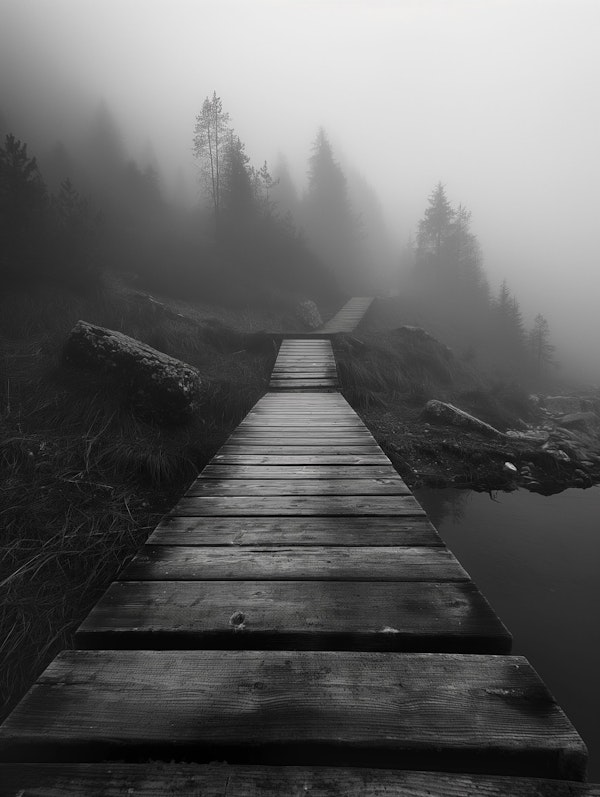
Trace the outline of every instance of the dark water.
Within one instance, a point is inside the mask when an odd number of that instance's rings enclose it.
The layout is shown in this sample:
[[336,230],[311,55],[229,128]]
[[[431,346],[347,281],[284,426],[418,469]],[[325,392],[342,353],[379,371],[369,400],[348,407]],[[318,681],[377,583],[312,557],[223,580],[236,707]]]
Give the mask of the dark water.
[[587,744],[590,754],[588,780],[600,782],[600,486],[586,490],[568,490],[553,496],[546,497],[524,491],[494,494],[495,502],[486,494],[447,489],[427,489],[414,492],[447,544],[468,571],[513,635],[513,652],[526,656],[548,686]]

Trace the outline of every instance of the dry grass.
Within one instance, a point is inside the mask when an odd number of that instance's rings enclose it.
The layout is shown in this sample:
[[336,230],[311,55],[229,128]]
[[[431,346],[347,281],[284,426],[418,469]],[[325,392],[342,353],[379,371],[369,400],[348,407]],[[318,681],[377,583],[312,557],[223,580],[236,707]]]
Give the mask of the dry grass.
[[[47,288],[3,297],[0,303],[0,663],[0,698],[5,714],[48,661],[69,643],[71,634],[118,570],[131,557],[160,518],[264,391],[274,354],[268,342],[225,327],[217,318],[203,328],[200,321],[161,317],[111,289],[84,298]],[[185,427],[161,427],[134,416],[118,384],[109,384],[104,377],[67,368],[61,364],[60,351],[69,330],[79,318],[123,331],[199,368],[207,387],[204,402],[194,422]]]
[[425,333],[401,328],[393,331],[364,332],[357,336],[339,336],[335,343],[336,360],[344,394],[353,406],[363,409],[374,407],[387,407],[397,402],[420,407],[430,398],[447,398],[456,392],[457,384],[473,386],[476,382],[474,375],[455,359],[450,350]]

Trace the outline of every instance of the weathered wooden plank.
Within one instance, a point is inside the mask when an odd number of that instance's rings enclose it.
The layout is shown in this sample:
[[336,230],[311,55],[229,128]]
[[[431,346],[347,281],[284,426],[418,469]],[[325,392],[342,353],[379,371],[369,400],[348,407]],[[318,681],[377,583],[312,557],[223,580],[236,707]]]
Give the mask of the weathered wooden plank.
[[[249,419],[260,418],[267,419],[270,424],[273,421],[282,421],[287,424],[290,421],[301,421],[307,419],[329,421],[327,420],[352,421],[356,421],[357,415],[342,409],[338,410],[323,410],[316,407],[313,409],[309,407],[306,408],[298,407],[298,409],[272,410],[262,410],[250,413],[246,417]],[[300,396],[298,395],[308,396],[308,393],[292,393],[286,394],[282,393],[281,395]]]
[[361,768],[272,766],[149,762],[140,764],[111,762],[86,764],[0,764],[0,775],[7,797],[80,797],[87,794],[96,797],[163,797],[168,794],[192,797],[280,797],[284,795],[310,795],[314,797],[600,797],[600,785],[536,778],[525,778]]
[[281,370],[273,371],[271,375],[271,381],[280,381],[288,379],[301,380],[324,379],[337,380],[337,373],[334,369],[317,367],[316,366],[309,370],[302,368],[296,368],[288,367]]
[[376,446],[376,441],[368,435],[363,433],[355,434],[343,434],[328,433],[300,435],[282,432],[284,433],[266,434],[260,436],[242,433],[235,433],[229,439],[227,445],[243,445],[267,447],[276,446],[308,446],[315,445],[322,446],[326,445],[334,447],[341,446],[363,446],[372,447]]
[[341,464],[352,465],[390,465],[390,460],[379,450],[374,452],[370,450],[366,453],[360,454],[354,453],[350,454],[337,452],[331,454],[331,449],[326,447],[324,451],[316,454],[310,454],[298,453],[298,446],[292,453],[276,454],[269,453],[257,454],[254,448],[251,453],[246,453],[248,449],[238,449],[236,453],[220,450],[211,461],[216,464],[235,464],[280,466],[299,465],[337,465]]
[[208,648],[231,649],[378,650],[430,652],[509,653],[511,637],[472,582],[454,583],[411,582],[275,582],[271,581],[159,582],[114,582],[79,628],[76,635],[76,646],[94,649],[197,649]]
[[314,371],[318,371],[326,369],[337,373],[337,367],[333,357],[323,358],[318,359],[313,357],[306,357],[287,357],[278,359],[274,367],[273,371],[285,371],[288,369],[305,370],[309,372]]
[[[331,415],[352,417],[352,410],[348,405],[331,403],[326,404],[322,402],[316,403],[307,401],[316,395],[321,399],[330,396],[334,398],[340,394],[334,393],[320,393],[310,394],[306,393],[282,394],[272,392],[267,395],[280,400],[280,404],[266,404],[258,403],[250,413],[255,414],[285,414],[290,415],[297,412],[304,413],[311,412],[316,414]],[[305,399],[302,403],[299,399]]]
[[214,545],[293,546],[303,545],[352,546],[439,546],[443,544],[437,532],[425,516],[400,518],[384,517],[309,517],[265,518],[211,517],[207,518],[166,516],[158,525],[148,540],[148,544],[179,545],[187,546],[202,545]]
[[243,517],[258,516],[289,516],[318,515],[350,516],[361,515],[386,516],[426,515],[424,511],[412,495],[387,495],[381,496],[321,495],[291,496],[281,497],[271,496],[183,497],[169,513],[180,516],[239,516]]
[[273,381],[269,383],[269,388],[272,390],[289,390],[293,391],[300,390],[316,390],[329,389],[333,390],[338,388],[338,384],[337,380],[323,381],[316,380],[313,382],[308,383],[308,380],[291,380],[287,382],[279,381]]
[[[259,419],[251,418],[244,421],[237,427],[238,429],[261,430],[292,429],[307,429],[307,420],[294,417],[289,419],[274,419],[270,421],[266,418]],[[325,427],[337,430],[340,429],[368,429],[359,419],[338,420],[334,418],[329,419],[313,416],[310,420],[311,426]]]
[[270,389],[283,388],[293,389],[306,387],[315,390],[321,388],[329,388],[338,386],[337,379],[314,377],[307,377],[296,379],[271,379],[269,386]]
[[310,409],[315,411],[332,412],[337,410],[342,411],[350,411],[351,409],[347,402],[343,399],[339,393],[293,394],[286,396],[271,392],[254,407],[261,410],[271,409],[279,411],[307,410]]
[[308,651],[144,651],[67,651],[58,656],[0,728],[0,759],[9,762],[122,759],[185,757],[192,760],[290,764],[368,765],[444,771],[483,771],[491,774],[522,775],[584,780],[587,749],[534,670],[523,657],[444,654]]
[[229,438],[229,442],[246,442],[253,443],[260,441],[277,442],[278,440],[293,441],[306,445],[317,443],[325,439],[332,439],[336,443],[344,444],[364,441],[370,445],[376,445],[376,441],[366,429],[353,430],[343,429],[316,430],[312,429],[303,430],[284,429],[255,431],[243,429],[238,429]]
[[[338,417],[357,418],[356,414],[347,406],[345,407],[341,405],[337,406],[321,405],[306,402],[302,403],[297,401],[298,397],[311,397],[315,395],[322,397],[330,395],[335,397],[336,393],[319,393],[315,394],[303,393],[287,394],[269,393],[270,396],[281,397],[282,403],[278,406],[269,407],[254,405],[257,407],[249,413],[249,417],[262,415],[265,416],[277,415],[290,417],[299,414],[308,414]],[[289,397],[289,401],[283,404],[283,400]],[[293,405],[291,402],[293,398]]]
[[310,404],[316,407],[318,406],[330,408],[338,406],[347,408],[350,406],[340,393],[326,394],[322,394],[306,397],[301,395],[284,398],[279,397],[275,394],[267,393],[255,406],[267,406],[278,403],[288,406],[296,404]]
[[273,370],[284,370],[288,367],[298,367],[317,368],[326,367],[336,371],[336,363],[333,356],[316,357],[311,355],[300,355],[296,356],[280,356],[277,361]]
[[400,477],[384,479],[322,479],[318,480],[298,479],[284,479],[250,480],[232,479],[212,480],[201,478],[195,481],[184,495],[189,497],[198,496],[265,496],[308,495],[412,495]]
[[309,480],[322,479],[329,479],[358,480],[370,478],[379,479],[383,478],[392,479],[397,478],[397,473],[391,465],[332,465],[266,466],[229,465],[209,464],[202,471],[199,478],[207,480],[218,479],[254,479],[258,480],[273,479],[283,479],[290,480],[305,479]]
[[[340,401],[341,396],[340,392],[305,393],[283,394],[271,391],[255,405],[251,412],[266,412],[271,410],[283,413],[288,412],[309,410],[328,413],[338,410],[343,413],[349,414],[350,407],[345,400]],[[330,397],[332,401],[327,401]]]
[[274,546],[210,546],[198,547],[145,545],[126,568],[119,575],[119,580],[185,580],[202,581],[217,580],[338,581],[464,581],[469,579],[468,575],[453,555],[445,547],[352,547],[346,546],[330,547],[310,546],[296,547]]
[[328,427],[322,426],[318,428],[313,428],[309,420],[303,428],[301,425],[293,426],[282,424],[276,426],[256,429],[244,427],[236,429],[231,437],[253,439],[257,437],[273,437],[281,434],[299,439],[306,439],[309,443],[324,436],[330,437],[354,439],[368,439],[372,445],[375,441],[367,427],[336,427],[332,425]]
[[379,446],[373,444],[369,445],[354,444],[332,446],[328,445],[274,445],[264,446],[248,444],[238,444],[232,443],[224,445],[214,459],[235,455],[250,456],[263,456],[267,455],[274,456],[310,456],[329,455],[330,457],[344,455],[359,455],[375,457],[379,457],[380,461],[389,461],[382,452]]

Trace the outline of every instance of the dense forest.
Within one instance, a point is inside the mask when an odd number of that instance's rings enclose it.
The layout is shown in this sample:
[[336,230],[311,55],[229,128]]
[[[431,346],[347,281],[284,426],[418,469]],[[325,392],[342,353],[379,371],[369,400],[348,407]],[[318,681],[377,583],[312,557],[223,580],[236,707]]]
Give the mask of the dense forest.
[[106,272],[120,273],[151,291],[231,305],[287,302],[293,297],[309,297],[318,303],[334,303],[351,294],[399,295],[399,324],[411,321],[427,328],[457,350],[462,357],[533,385],[553,371],[553,352],[547,320],[540,314],[527,330],[518,301],[505,281],[493,292],[486,276],[482,249],[471,227],[471,214],[464,205],[453,206],[441,182],[432,191],[415,236],[401,252],[396,252],[378,198],[366,179],[350,167],[345,175],[325,129],[319,128],[312,143],[303,191],[295,184],[283,154],[272,170],[267,163],[254,165],[216,92],[202,102],[191,137],[196,198],[186,202],[182,186],[169,190],[150,146],[143,158],[136,160],[125,151],[118,125],[106,105],[101,103],[73,151],[59,141],[40,153],[30,153],[26,141],[13,131],[3,130],[0,151],[0,272],[3,286],[49,280],[80,291],[97,286]]

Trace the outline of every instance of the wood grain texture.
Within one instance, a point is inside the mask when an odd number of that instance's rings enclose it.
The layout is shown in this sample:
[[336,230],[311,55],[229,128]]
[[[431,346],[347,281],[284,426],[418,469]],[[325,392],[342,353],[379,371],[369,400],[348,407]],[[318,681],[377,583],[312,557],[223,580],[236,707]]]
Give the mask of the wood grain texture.
[[534,776],[583,780],[587,753],[584,744],[527,661],[521,657],[444,654],[308,651],[218,651],[68,651],[57,656],[0,729],[0,760],[14,762],[25,760],[39,761],[125,759],[186,756],[195,761],[226,760],[231,763],[344,764]]
[[281,445],[271,444],[267,446],[254,445],[249,443],[233,443],[224,445],[213,459],[219,459],[231,456],[294,456],[298,457],[319,456],[339,457],[343,455],[376,457],[381,461],[390,462],[377,445],[348,444],[344,445],[338,444],[334,446],[330,445]]
[[185,495],[190,497],[213,496],[258,496],[331,495],[411,495],[410,490],[398,476],[397,478],[361,479],[321,479],[317,480],[301,479],[252,479],[248,480],[236,479],[224,479],[218,480],[202,478],[196,480],[187,491]]
[[[200,648],[366,650],[483,653],[509,653],[511,637],[472,582],[454,583],[413,582],[409,583],[228,581],[206,582],[136,582],[114,582],[79,628],[76,635],[76,646],[94,649],[196,649]],[[244,622],[232,621],[240,612]]]
[[444,547],[326,547],[314,546],[292,547],[277,546],[201,547],[145,545],[128,566],[119,575],[120,580],[294,580],[321,581],[468,581],[468,575],[453,555]]
[[139,764],[110,762],[95,764],[0,764],[0,782],[5,785],[0,791],[3,797],[97,797],[161,797],[178,794],[182,797],[331,797],[600,797],[600,785],[535,778],[523,778],[359,768],[250,766],[219,764],[192,764],[151,762]]
[[300,516],[307,515],[330,516],[351,516],[355,515],[390,516],[425,515],[424,511],[412,495],[326,495],[267,496],[185,497],[179,501],[170,514],[181,516]]
[[222,546],[233,545],[274,546],[322,545],[333,546],[439,546],[443,544],[437,532],[425,516],[400,518],[378,517],[299,517],[205,518],[167,516],[162,520],[148,539],[149,544],[194,546],[199,545]]
[[363,432],[336,432],[332,430],[320,434],[313,432],[302,434],[291,432],[268,432],[257,434],[243,432],[235,433],[229,439],[226,445],[255,446],[314,446],[331,446],[335,448],[350,446],[365,446],[372,447],[376,446],[375,440],[369,435]]
[[380,449],[374,453],[370,452],[358,454],[354,453],[338,453],[337,448],[333,454],[331,448],[326,448],[319,453],[313,454],[298,453],[298,449],[291,453],[279,454],[255,453],[246,453],[246,449],[234,453],[221,449],[219,453],[214,456],[211,462],[217,464],[236,464],[282,466],[293,465],[335,465],[340,464],[355,465],[391,465],[390,461]]
[[[248,418],[238,426],[239,430],[245,429],[255,431],[262,431],[265,429],[307,429],[307,424],[306,419],[295,415],[291,417],[282,419],[271,418],[270,421],[268,417],[262,418]],[[323,427],[334,429],[365,429],[367,428],[361,420],[348,418],[321,418],[313,416],[310,419],[311,428],[318,427],[319,429]]]
[[397,473],[391,465],[333,465],[265,466],[227,465],[209,464],[202,471],[199,478],[204,480],[223,479],[263,480],[270,479],[302,480],[329,479],[360,480],[369,478],[378,479],[391,479],[397,477]]

